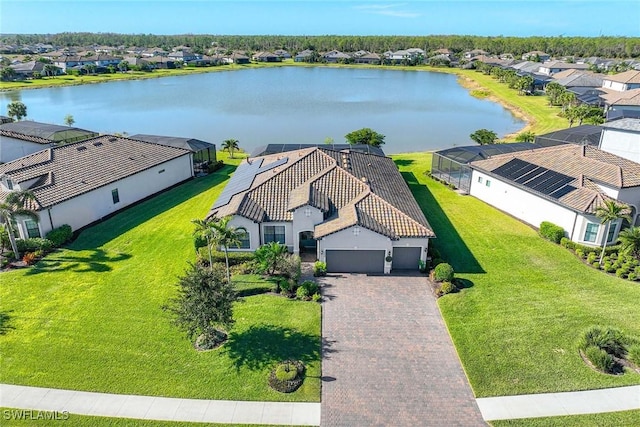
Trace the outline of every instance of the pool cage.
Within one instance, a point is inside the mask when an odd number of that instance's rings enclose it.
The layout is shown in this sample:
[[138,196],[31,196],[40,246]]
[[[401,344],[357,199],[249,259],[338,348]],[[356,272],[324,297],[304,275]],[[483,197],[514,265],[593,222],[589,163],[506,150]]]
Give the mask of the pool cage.
[[540,148],[543,148],[533,143],[507,143],[505,144],[497,144],[455,147],[439,151],[434,153],[432,158],[431,173],[433,177],[452,185],[461,192],[468,193],[470,192],[472,170],[470,163],[477,160],[483,160],[495,155],[503,154]]

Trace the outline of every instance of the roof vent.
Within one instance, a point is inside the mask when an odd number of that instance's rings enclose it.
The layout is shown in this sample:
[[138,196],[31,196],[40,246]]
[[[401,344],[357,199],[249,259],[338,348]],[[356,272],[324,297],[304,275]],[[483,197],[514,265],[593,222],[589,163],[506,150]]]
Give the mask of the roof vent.
[[77,149],[77,151],[83,151],[87,150],[87,147],[85,146],[78,146]]
[[102,146],[103,144],[102,142],[98,141],[96,142],[94,142],[93,145],[97,147]]
[[117,141],[117,138],[115,137],[111,137],[108,139],[110,142],[114,142]]
[[367,177],[362,176],[364,177],[361,178],[362,182],[367,183],[368,183],[368,181]]

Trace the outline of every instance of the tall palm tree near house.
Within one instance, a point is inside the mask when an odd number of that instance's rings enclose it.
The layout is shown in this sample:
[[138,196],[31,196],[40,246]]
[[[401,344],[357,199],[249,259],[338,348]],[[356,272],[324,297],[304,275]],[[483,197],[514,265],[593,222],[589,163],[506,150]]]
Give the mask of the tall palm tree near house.
[[234,246],[238,248],[240,247],[242,238],[247,234],[247,230],[243,227],[238,227],[230,226],[229,223],[231,216],[227,216],[211,222],[211,227],[213,231],[212,237],[212,241],[214,244],[223,248],[225,255],[227,278],[227,282],[230,283],[230,271],[228,253],[228,248]]
[[16,259],[20,259],[15,237],[13,224],[18,216],[26,216],[37,220],[36,212],[27,207],[29,201],[36,200],[34,195],[31,191],[25,190],[21,191],[13,191],[8,194],[5,199],[0,205],[0,216],[4,220],[6,228],[8,232],[10,243]]
[[228,151],[230,155],[230,158],[234,158],[233,155],[234,151],[239,150],[239,141],[235,139],[228,139],[224,141],[223,140],[222,150],[224,151]]
[[602,264],[610,228],[611,223],[620,219],[624,219],[630,222],[629,209],[628,205],[621,204],[614,200],[605,200],[602,205],[597,207],[595,214],[600,219],[602,224],[607,224],[602,250],[600,257],[599,263]]
[[195,228],[193,234],[194,237],[202,237],[206,239],[208,252],[209,266],[212,270],[212,239],[213,237],[212,220],[193,219],[191,222],[194,224]]
[[618,238],[618,242],[620,242],[621,250],[624,253],[629,254],[637,259],[640,259],[640,227],[630,227],[620,232]]

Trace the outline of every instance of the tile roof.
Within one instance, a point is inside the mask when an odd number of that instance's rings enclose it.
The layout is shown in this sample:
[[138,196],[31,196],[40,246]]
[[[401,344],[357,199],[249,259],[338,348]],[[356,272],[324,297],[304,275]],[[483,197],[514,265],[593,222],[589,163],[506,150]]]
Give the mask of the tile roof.
[[[433,232],[424,215],[394,163],[390,158],[348,150],[337,151],[322,147],[314,147],[256,158],[252,162],[260,162],[256,174],[246,173],[254,165],[243,162],[226,186],[239,189],[235,195],[225,197],[225,203],[220,205],[216,201],[208,216],[240,215],[255,222],[276,221],[293,221],[293,210],[305,205],[314,206],[324,213],[326,221],[316,226],[315,237],[325,236],[356,224],[395,239],[402,237],[435,237]],[[269,163],[280,162],[277,167],[269,168]]]
[[621,119],[610,121],[603,124],[602,127],[606,129],[615,129],[619,130],[636,132],[640,132],[640,119],[634,118],[621,118]]
[[605,80],[607,80],[622,83],[640,83],[640,71],[634,70],[629,70],[624,72],[606,77]]
[[190,154],[188,150],[106,135],[84,141],[46,149],[4,164],[0,165],[0,176],[5,175],[17,184],[29,182],[29,187],[36,197],[35,209],[43,209],[57,204],[179,157]]
[[45,145],[51,145],[52,141],[43,137],[28,135],[21,133],[9,130],[1,129],[0,127],[0,138],[5,137],[27,141]]
[[[573,178],[569,185],[575,189],[554,200],[570,208],[581,212],[594,213],[596,208],[604,200],[611,199],[600,189],[599,184],[619,189],[640,186],[640,164],[631,161],[593,147],[573,144],[568,144],[526,151],[494,156],[486,160],[482,160],[471,163],[473,168],[491,174],[497,169],[515,158]],[[511,179],[507,179],[501,176],[500,179],[543,197],[548,198],[548,196],[518,183]]]

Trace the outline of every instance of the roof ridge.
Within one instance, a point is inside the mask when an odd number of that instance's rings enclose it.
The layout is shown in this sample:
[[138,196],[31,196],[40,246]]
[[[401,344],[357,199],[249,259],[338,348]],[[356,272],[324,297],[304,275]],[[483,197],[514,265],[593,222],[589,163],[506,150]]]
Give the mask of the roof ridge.
[[404,217],[405,217],[418,226],[426,230],[433,232],[433,231],[424,225],[417,221],[409,215],[396,207],[392,204],[377,194],[372,192],[371,191],[371,195],[378,198],[380,200],[386,205],[387,205],[394,211]]
[[[290,202],[292,199],[291,195],[295,192],[303,192],[306,188],[306,200],[308,205],[310,197],[310,192],[312,188],[313,183],[323,177],[334,169],[338,167],[337,163],[333,163],[328,166],[309,178],[298,186],[291,190],[289,194],[289,198]],[[303,205],[292,206],[291,203],[288,203],[288,210],[293,210]]]
[[10,166],[14,164],[18,164],[20,160],[31,158],[36,156],[41,153],[46,152],[48,153],[47,159],[40,161],[36,163],[26,165],[21,162],[21,166],[4,172],[0,172],[0,174],[7,174],[19,172],[27,170],[31,168],[37,167],[52,161],[54,156],[53,155],[53,146],[48,148],[44,149],[20,158],[11,161],[3,164],[1,166]]

